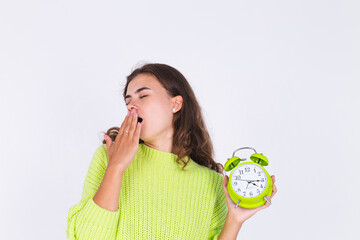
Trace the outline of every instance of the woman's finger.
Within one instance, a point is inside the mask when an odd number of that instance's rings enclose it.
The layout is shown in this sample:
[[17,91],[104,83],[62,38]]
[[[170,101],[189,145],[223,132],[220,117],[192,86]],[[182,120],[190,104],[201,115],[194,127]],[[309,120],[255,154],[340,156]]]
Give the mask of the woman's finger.
[[[130,113],[124,127],[123,132],[124,136],[125,136],[129,137],[130,135],[130,128],[132,121],[133,121],[135,112],[134,113],[130,112]],[[127,129],[127,133],[125,132]]]
[[275,175],[271,175],[272,183],[273,181],[273,186],[272,193],[270,198],[271,198],[276,194],[277,190],[276,185],[275,187],[275,182],[276,178],[275,180]]
[[138,115],[137,117],[136,111],[133,115],[132,113],[132,116],[129,127],[129,136],[131,140],[134,138],[135,130],[136,130],[136,126],[138,119]]
[[229,207],[230,205],[229,203],[233,202],[232,201],[231,197],[229,195],[227,188],[228,181],[229,179],[227,175],[225,175],[225,176],[222,183],[223,188],[226,198],[226,200]]
[[136,125],[136,129],[134,134],[133,139],[134,140],[138,142],[140,138],[140,135],[142,124],[143,123],[139,122],[135,121],[137,122]]
[[261,210],[263,208],[266,208],[270,206],[271,204],[271,198],[270,198],[267,196],[264,197],[268,199],[268,201],[266,201],[266,203],[262,206]]
[[[132,114],[130,111],[127,116],[125,121],[124,122],[124,126],[123,124],[122,129],[120,129],[119,132],[121,131],[121,136],[127,136],[125,137],[129,136],[129,125],[130,125],[132,118]],[[127,131],[128,133],[124,132]]]
[[116,141],[117,143],[123,134],[125,129],[125,126],[129,118],[130,114],[129,110],[127,114],[124,119],[124,120],[121,125],[119,129],[119,131],[116,138],[114,142]]
[[110,137],[105,134],[104,137],[104,138],[106,142],[106,148],[108,154],[109,152],[109,150],[112,144],[112,141]]
[[273,190],[271,196],[271,198],[276,194],[277,190],[275,183],[273,186]]

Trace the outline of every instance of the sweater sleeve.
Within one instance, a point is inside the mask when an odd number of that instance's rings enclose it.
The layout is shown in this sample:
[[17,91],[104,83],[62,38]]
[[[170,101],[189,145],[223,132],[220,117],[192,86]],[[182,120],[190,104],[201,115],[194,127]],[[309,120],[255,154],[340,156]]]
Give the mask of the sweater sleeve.
[[217,186],[217,195],[214,207],[211,221],[209,234],[208,239],[209,240],[217,240],[225,223],[226,218],[228,210],[226,199],[224,191],[222,187],[222,183],[223,179],[222,175],[218,174],[221,177],[217,178],[219,179]]
[[105,143],[95,151],[86,175],[80,202],[72,206],[69,210],[67,218],[67,229],[66,234],[68,239],[75,240],[87,240],[108,239],[110,240],[115,239],[119,217],[120,209],[115,212],[102,208],[93,201],[93,198],[96,193],[99,186],[103,179],[108,162],[108,158]]

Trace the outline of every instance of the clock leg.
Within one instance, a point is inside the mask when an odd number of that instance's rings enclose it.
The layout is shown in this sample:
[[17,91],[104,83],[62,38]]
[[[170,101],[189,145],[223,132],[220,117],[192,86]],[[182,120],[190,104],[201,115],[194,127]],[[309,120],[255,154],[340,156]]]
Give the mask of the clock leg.
[[264,198],[271,206],[272,203],[268,200],[266,196],[264,196]]
[[234,208],[238,207],[238,206],[240,202],[240,201],[239,199],[235,207]]

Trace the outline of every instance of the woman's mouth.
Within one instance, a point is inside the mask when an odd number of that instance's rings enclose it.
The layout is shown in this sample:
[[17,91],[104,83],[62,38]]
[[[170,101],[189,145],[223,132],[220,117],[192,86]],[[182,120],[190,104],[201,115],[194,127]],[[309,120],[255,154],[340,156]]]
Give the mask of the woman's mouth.
[[138,117],[138,122],[142,122],[144,120],[140,117]]

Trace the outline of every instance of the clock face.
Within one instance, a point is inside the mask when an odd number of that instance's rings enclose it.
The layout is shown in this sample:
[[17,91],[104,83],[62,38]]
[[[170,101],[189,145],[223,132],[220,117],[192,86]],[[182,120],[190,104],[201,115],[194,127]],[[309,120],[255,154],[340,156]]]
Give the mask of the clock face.
[[265,190],[267,183],[267,178],[266,174],[263,169],[259,166],[251,163],[247,164],[243,164],[236,168],[232,174],[231,181],[232,187],[238,195],[247,198],[253,198],[261,194]]

